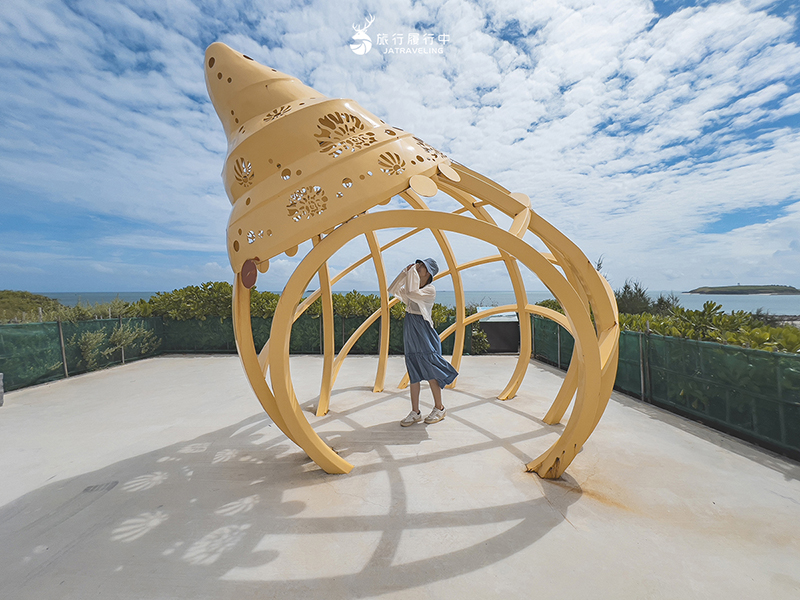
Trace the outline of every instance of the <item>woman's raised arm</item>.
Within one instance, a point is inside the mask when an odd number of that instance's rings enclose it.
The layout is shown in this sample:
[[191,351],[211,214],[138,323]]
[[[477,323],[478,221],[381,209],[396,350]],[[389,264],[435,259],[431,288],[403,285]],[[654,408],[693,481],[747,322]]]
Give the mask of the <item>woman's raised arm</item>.
[[406,302],[405,286],[408,267],[405,267],[397,276],[388,287],[388,293],[399,297],[405,304]]
[[404,289],[405,294],[408,298],[419,301],[425,301],[435,296],[435,289],[430,285],[420,288],[420,279],[416,268],[411,268],[406,271],[406,279]]

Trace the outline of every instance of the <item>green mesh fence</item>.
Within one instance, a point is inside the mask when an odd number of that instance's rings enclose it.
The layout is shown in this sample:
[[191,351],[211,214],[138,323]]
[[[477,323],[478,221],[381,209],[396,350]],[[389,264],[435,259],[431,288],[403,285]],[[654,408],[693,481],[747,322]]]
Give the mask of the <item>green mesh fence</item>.
[[317,354],[321,353],[322,343],[322,317],[304,314],[293,323],[290,340],[290,353],[304,354],[312,353]]
[[[207,319],[179,321],[164,320],[162,353],[235,353],[236,348],[231,319]],[[323,335],[322,318],[318,315],[303,314],[292,325],[290,344],[290,352],[300,354],[322,354]],[[380,343],[380,319],[376,319],[361,336],[350,351],[351,354],[377,354]],[[335,351],[339,351],[363,322],[363,317],[344,318],[335,314],[333,327],[334,333]],[[252,318],[251,322],[255,345],[259,350],[269,338],[272,318]],[[390,354],[403,354],[403,321],[393,319],[390,326]],[[452,336],[443,343],[443,352],[451,355],[454,342]],[[440,333],[455,320],[451,320],[436,328]]]
[[[185,353],[236,353],[236,347],[231,318],[179,321],[157,318],[137,318],[133,319],[109,319],[61,323],[68,374],[74,375],[158,354]],[[4,373],[4,388],[9,391],[65,377],[58,323],[0,325],[0,373]],[[293,324],[290,342],[290,353],[314,354],[322,352],[322,324],[320,316],[304,314]],[[380,343],[380,318],[362,334],[351,350],[351,354],[377,354]],[[338,352],[363,321],[362,317],[344,318],[337,315],[334,319],[335,348]],[[272,318],[251,318],[255,346],[259,349],[269,340]],[[392,319],[390,326],[390,354],[403,354],[403,321]],[[443,354],[452,354],[455,336],[450,336],[443,344]],[[471,326],[467,326],[465,352],[471,350]],[[455,321],[451,319],[436,328],[439,333]]]
[[119,322],[114,319],[77,322],[73,323],[67,322],[62,323],[65,346],[66,361],[69,375],[74,375],[109,366],[121,361],[121,356],[118,361],[113,357],[103,353],[107,349],[106,344],[108,336]]
[[800,456],[800,356],[655,335],[645,336],[648,360],[645,365],[649,376],[648,397],[655,404],[670,408],[746,438]]
[[643,356],[643,342],[644,334],[630,331],[623,331],[620,336],[618,368],[615,383],[615,388],[628,394],[643,399],[642,393],[641,360]]
[[136,318],[134,319],[108,319],[62,323],[65,356],[69,375],[74,375],[122,363],[123,359],[127,362],[148,356],[152,356],[160,353],[162,341],[162,320],[158,318]]
[[396,320],[391,318],[390,325],[390,334],[389,353],[395,355],[404,353],[403,328],[404,323],[402,319]]
[[[253,334],[254,343],[257,350],[260,350],[266,343],[269,339],[270,335],[270,331],[272,324],[272,317],[267,318],[251,318],[251,323]],[[234,352],[235,350],[235,343],[234,345]]]
[[[574,339],[568,331],[556,323],[538,315],[533,315],[533,357],[542,361],[566,370],[570,364],[574,347]],[[642,398],[641,373],[641,350],[640,346],[642,334],[635,332],[623,331],[620,336],[620,353],[618,370],[614,388],[629,394]]]
[[532,315],[532,330],[533,340],[532,353],[534,358],[565,369],[569,366],[574,348],[574,340],[568,331],[553,321],[537,315]]
[[64,375],[60,341],[57,323],[42,323],[40,324],[12,324],[0,326],[0,370],[4,375],[4,388],[9,391],[65,377]]
[[[800,458],[800,355],[768,352],[706,342],[627,331],[620,334],[619,362],[615,383],[616,389],[659,406],[701,421],[711,426],[796,458]],[[557,324],[542,317],[533,316],[533,358],[567,369],[574,344],[571,335]]]
[[565,368],[569,366],[574,348],[574,339],[564,328],[559,325],[558,339],[560,351],[559,359],[561,363]]
[[532,325],[533,334],[532,351],[534,358],[541,360],[550,364],[566,368],[568,364],[560,364],[559,337],[566,333],[557,323],[534,314]]
[[[455,332],[442,342],[442,355],[452,355],[453,353],[455,342]],[[471,346],[471,325],[466,326],[465,339],[465,347],[464,352],[469,353]],[[442,332],[455,322],[455,318],[451,317],[445,322],[435,328],[438,333]]]
[[236,348],[233,330],[232,319],[209,318],[204,320],[194,320],[175,321],[167,319],[163,319],[163,353],[231,353],[236,352]]
[[[4,388],[8,391],[65,377],[64,358],[66,356],[66,370],[70,376],[160,353],[162,330],[162,320],[158,318],[147,319],[109,319],[62,323],[60,332],[58,323],[9,324],[0,326],[0,370],[4,375]],[[61,342],[63,336],[63,357]]]
[[[318,316],[310,317],[304,315],[293,325],[291,351],[299,353],[321,353],[322,332],[321,325],[321,320]],[[349,354],[375,354],[379,353],[381,321],[379,317],[362,334],[351,349]],[[334,315],[334,336],[336,352],[340,351],[344,345],[363,322],[363,317],[343,317]],[[403,354],[403,320],[391,319],[390,324],[390,343],[389,350],[390,354]],[[454,334],[442,343],[443,354],[447,355],[452,354],[454,343]],[[469,352],[471,348],[471,326],[467,326],[465,351]],[[436,327],[437,332],[441,333],[454,322],[455,318],[450,318],[444,323]]]
[[[800,459],[800,355],[770,352],[627,331],[621,333],[619,364],[615,386],[619,390]],[[68,323],[45,323],[0,325],[0,372],[4,374],[4,388],[9,391],[65,377],[61,341],[69,376],[162,353],[236,352],[231,319],[176,321],[151,318],[147,319],[109,319]],[[575,341],[565,329],[543,317],[533,316],[533,357],[565,369],[570,362]],[[303,314],[293,325],[290,346],[292,353],[322,353],[321,317]],[[379,352],[380,320],[375,320],[350,351],[355,354],[373,354]],[[335,317],[334,334],[337,352],[362,322],[360,317],[349,318]],[[403,320],[392,320],[390,326],[390,354],[403,354]],[[272,319],[252,318],[255,345],[260,349],[269,337]],[[454,335],[443,343],[443,354],[452,354]],[[466,353],[470,351],[471,331],[468,327]],[[452,319],[436,328],[440,332],[453,323]]]

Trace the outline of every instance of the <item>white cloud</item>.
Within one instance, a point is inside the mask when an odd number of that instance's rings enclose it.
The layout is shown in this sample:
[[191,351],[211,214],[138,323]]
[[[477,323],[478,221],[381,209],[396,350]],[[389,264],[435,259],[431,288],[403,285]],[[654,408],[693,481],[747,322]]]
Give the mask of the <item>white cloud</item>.
[[126,248],[146,248],[150,250],[173,250],[199,252],[218,252],[224,247],[225,241],[223,236],[219,235],[217,240],[196,240],[184,234],[180,234],[170,237],[156,235],[124,234],[117,236],[111,236],[101,239],[99,243]]
[[[420,30],[451,35],[443,56],[381,56],[378,46],[366,56],[356,56],[348,47],[353,22],[362,21],[365,9],[357,2],[243,4],[221,1],[211,7],[140,0],[116,3],[11,2],[0,16],[0,75],[6,84],[1,89],[0,182],[55,205],[125,222],[124,231],[97,229],[90,245],[64,237],[61,264],[76,269],[108,264],[102,255],[109,247],[126,252],[118,261],[154,273],[155,253],[180,252],[155,280],[165,288],[168,277],[216,277],[226,270],[223,236],[229,210],[219,175],[225,152],[223,131],[206,97],[202,68],[203,47],[218,38],[264,63],[297,76],[326,95],[351,97],[386,121],[412,131],[466,165],[532,197],[534,209],[576,241],[592,261],[601,255],[614,285],[634,276],[653,289],[735,280],[800,284],[795,251],[797,216],[793,209],[764,223],[713,234],[702,232],[722,215],[758,206],[777,206],[800,197],[800,92],[800,53],[796,21],[772,12],[769,2],[706,2],[659,18],[649,1],[570,2],[532,1],[521,6],[497,0],[475,3],[464,0],[373,2],[371,34]],[[280,289],[301,256],[275,258],[260,288]],[[373,270],[365,265],[341,285],[375,289]],[[342,269],[365,251],[349,245],[331,261],[332,270]],[[499,285],[487,269],[467,283],[489,289]],[[399,268],[413,245],[387,256],[387,270]],[[472,257],[475,246],[456,239],[458,256]],[[418,246],[439,257],[431,239]],[[77,262],[68,257],[87,253],[95,255]],[[113,268],[119,277],[130,277],[128,269]],[[208,254],[195,261],[184,252]],[[24,287],[24,272],[14,276]]]
[[97,263],[95,263],[91,265],[93,269],[101,273],[114,273],[114,269],[105,264]]

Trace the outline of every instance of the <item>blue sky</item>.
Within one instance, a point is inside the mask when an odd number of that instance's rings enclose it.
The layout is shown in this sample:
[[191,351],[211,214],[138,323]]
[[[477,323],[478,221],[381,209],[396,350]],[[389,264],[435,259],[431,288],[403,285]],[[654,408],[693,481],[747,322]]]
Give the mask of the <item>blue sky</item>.
[[[701,284],[778,283],[800,286],[800,7],[799,2],[658,2],[623,0],[596,2],[341,1],[261,2],[131,0],[126,2],[6,0],[0,13],[0,288],[39,291],[121,291],[162,290],[232,277],[225,250],[225,228],[230,208],[220,177],[227,143],[203,84],[203,52],[217,39],[265,64],[296,76],[327,96],[352,98],[386,121],[414,133],[458,161],[532,197],[533,208],[574,240],[593,262],[603,256],[604,271],[615,288],[634,277],[651,289],[685,290]],[[448,36],[442,55],[385,55],[377,44],[364,56],[350,50],[352,28],[374,14],[370,36],[416,33]],[[280,289],[302,255],[275,260],[259,288]],[[489,267],[465,278],[472,289],[507,289],[508,278]],[[342,288],[376,289],[373,275],[364,267],[343,282]],[[332,260],[333,271],[351,263],[365,249],[354,242]],[[470,258],[479,248],[457,237],[453,243],[461,258]],[[424,238],[414,248],[435,254],[432,241]],[[388,258],[390,269],[406,262],[401,252]],[[447,209],[447,200],[436,198],[432,206]]]

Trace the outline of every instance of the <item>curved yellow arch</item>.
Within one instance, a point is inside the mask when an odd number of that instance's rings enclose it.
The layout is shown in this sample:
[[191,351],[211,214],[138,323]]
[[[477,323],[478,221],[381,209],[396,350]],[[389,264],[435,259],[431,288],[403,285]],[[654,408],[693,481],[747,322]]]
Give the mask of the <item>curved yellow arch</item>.
[[[323,374],[317,414],[327,413],[332,389],[341,364],[363,332],[380,316],[381,336],[374,392],[384,388],[390,331],[391,309],[382,252],[424,230],[429,230],[438,243],[448,268],[439,275],[452,277],[456,298],[456,322],[440,336],[455,335],[453,365],[459,368],[467,324],[497,310],[513,310],[520,315],[541,314],[564,325],[576,338],[572,363],[545,421],[552,424],[562,418],[574,397],[574,408],[562,435],[549,450],[526,466],[544,477],[558,477],[570,463],[601,418],[612,389],[618,356],[618,313],[612,290],[574,243],[531,209],[531,200],[454,161],[410,133],[391,126],[350,100],[328,98],[288,75],[262,65],[218,42],[208,47],[205,58],[206,85],[229,142],[222,179],[233,208],[227,230],[227,252],[236,277],[233,302],[234,329],[241,362],[260,403],[278,427],[328,473],[346,473],[353,467],[326,445],[309,424],[294,395],[289,364],[289,342],[292,325],[318,298],[322,298]],[[332,285],[369,259],[374,263],[381,299],[380,309],[367,318],[336,355],[334,347]],[[300,245],[310,239],[314,244],[287,282],[273,318],[270,340],[257,352],[253,341],[248,291],[277,255],[295,256]],[[462,271],[491,262],[502,262],[512,282],[516,303],[466,317]],[[498,397],[510,400],[523,383],[531,352],[531,325],[528,316],[520,319],[521,351],[512,376]],[[565,315],[528,304],[521,265],[534,272],[562,304]],[[496,247],[498,254],[459,264],[447,232],[470,236]],[[332,277],[327,262],[348,240],[365,235],[370,253]],[[432,197],[441,190],[461,205],[453,214],[430,210],[421,197]],[[375,206],[388,204],[395,195],[405,199],[412,210],[389,210],[368,214]],[[411,230],[380,246],[375,231],[402,227]],[[537,236],[549,251],[542,254],[523,241],[527,232]],[[497,226],[488,209],[497,210],[511,220],[507,231]],[[320,288],[302,301],[305,289],[315,274],[319,276]]]
[[516,236],[485,223],[457,215],[432,211],[388,211],[363,216],[342,226],[330,234],[303,259],[285,288],[273,320],[272,339],[283,343],[270,345],[271,378],[278,411],[293,439],[327,472],[348,472],[352,466],[342,459],[319,438],[310,426],[291,393],[289,364],[283,357],[288,355],[289,333],[295,306],[319,266],[349,239],[366,231],[406,226],[421,226],[467,234],[504,248],[537,275],[563,305],[569,329],[574,332],[579,361],[583,364],[573,414],[559,440],[536,461],[535,469],[544,477],[558,477],[574,457],[595,425],[603,369],[612,357],[607,351],[603,357],[588,312],[573,288],[548,260]]

